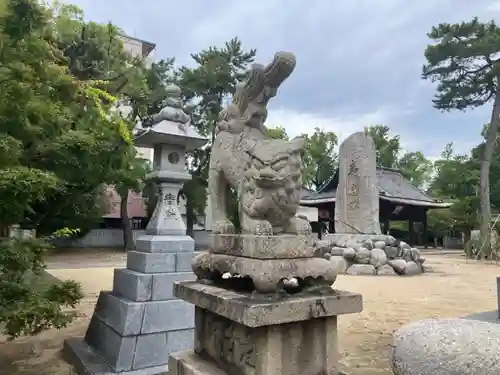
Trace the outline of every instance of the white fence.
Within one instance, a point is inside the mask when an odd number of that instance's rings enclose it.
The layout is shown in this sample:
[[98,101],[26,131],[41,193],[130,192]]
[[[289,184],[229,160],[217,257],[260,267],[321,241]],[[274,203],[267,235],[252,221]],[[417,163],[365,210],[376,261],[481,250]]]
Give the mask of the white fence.
[[[121,229],[95,229],[92,230],[84,236],[80,238],[72,240],[59,239],[53,242],[56,247],[81,248],[123,248],[123,235]],[[208,247],[208,235],[206,231],[194,231],[195,247],[200,249]],[[145,233],[145,230],[132,230],[134,243],[137,237]]]

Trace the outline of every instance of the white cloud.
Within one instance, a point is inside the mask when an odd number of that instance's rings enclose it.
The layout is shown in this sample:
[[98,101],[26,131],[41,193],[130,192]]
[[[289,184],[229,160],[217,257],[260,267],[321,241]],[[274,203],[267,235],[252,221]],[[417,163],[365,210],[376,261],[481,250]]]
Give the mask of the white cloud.
[[371,113],[349,115],[334,117],[330,117],[320,114],[299,112],[293,109],[281,107],[276,109],[270,109],[266,124],[271,127],[282,126],[287,130],[288,135],[292,137],[305,133],[309,134],[313,132],[316,127],[326,131],[332,131],[338,136],[340,142],[352,133],[361,131],[367,126],[375,124],[384,124],[389,122],[392,116],[391,111],[383,108]]
[[[477,140],[466,140],[452,137],[445,139],[429,135],[425,137],[417,136],[406,127],[397,125],[398,119],[408,114],[412,109],[395,110],[389,107],[382,107],[372,112],[334,116],[328,116],[318,113],[299,112],[291,108],[282,107],[270,110],[265,124],[270,127],[283,126],[290,137],[298,136],[302,134],[312,134],[317,127],[325,131],[332,131],[339,137],[339,144],[352,133],[363,131],[365,127],[378,124],[387,125],[390,129],[390,136],[400,136],[401,153],[421,151],[429,159],[433,161],[438,159],[446,143],[453,142],[455,152],[460,154],[467,153],[478,144]],[[460,136],[455,133],[455,137]]]

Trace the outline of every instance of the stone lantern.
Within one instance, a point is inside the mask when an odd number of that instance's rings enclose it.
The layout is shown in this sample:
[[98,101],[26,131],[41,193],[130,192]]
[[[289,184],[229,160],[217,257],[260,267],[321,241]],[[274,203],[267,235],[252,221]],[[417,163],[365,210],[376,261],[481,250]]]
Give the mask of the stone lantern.
[[190,118],[183,110],[181,90],[175,85],[167,86],[167,96],[163,108],[159,113],[148,118],[135,132],[135,146],[154,149],[153,171],[146,177],[156,183],[158,188],[157,204],[145,234],[137,238],[135,250],[127,253],[127,268],[115,270],[112,292],[101,292],[85,338],[66,340],[64,353],[68,361],[72,363],[79,374],[166,374],[169,355],[175,351],[193,348],[194,306],[173,296],[173,284],[177,281],[196,280],[190,267],[194,249],[194,240],[186,234],[186,227],[178,206],[178,196],[184,182],[191,178],[186,168],[186,152],[203,146],[207,141],[190,124]]

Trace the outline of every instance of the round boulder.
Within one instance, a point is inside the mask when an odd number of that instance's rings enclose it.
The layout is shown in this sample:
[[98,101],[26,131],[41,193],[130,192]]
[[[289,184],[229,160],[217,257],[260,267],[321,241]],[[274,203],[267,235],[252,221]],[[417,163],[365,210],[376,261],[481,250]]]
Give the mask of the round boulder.
[[343,257],[348,260],[354,260],[354,259],[356,255],[356,251],[352,248],[345,248],[343,252]]
[[333,256],[342,256],[343,254],[345,249],[341,247],[339,247],[335,246],[331,248],[330,253]]
[[389,260],[388,263],[394,270],[397,274],[404,274],[406,267],[407,262],[403,259],[395,259],[393,260]]
[[420,251],[416,248],[411,248],[410,251],[410,255],[413,261],[418,263],[420,259]]
[[353,264],[347,269],[346,273],[349,275],[372,275],[370,276],[376,275],[376,269],[373,265],[367,264]]
[[402,249],[407,249],[409,250],[411,248],[410,245],[409,245],[405,242],[404,241],[400,241],[399,243],[399,247]]
[[386,246],[384,249],[385,252],[389,260],[390,259],[395,259],[397,256],[399,251],[397,247],[391,246]]
[[481,321],[460,319],[446,319],[440,320],[430,319],[409,324],[404,326],[395,332],[391,362],[393,373],[397,375],[500,375],[500,325]]
[[369,263],[373,265],[377,268],[381,267],[381,266],[386,264],[388,260],[386,254],[383,249],[375,248],[370,251],[370,258]]
[[368,250],[372,250],[374,247],[374,242],[370,239],[368,239],[363,242],[362,246],[368,249]]
[[363,247],[359,247],[356,252],[355,261],[357,263],[364,264],[368,264],[370,260],[370,250],[367,249]]
[[384,249],[386,245],[386,242],[384,241],[377,241],[374,243],[374,247],[378,249]]
[[415,262],[413,261],[411,261],[406,263],[404,271],[404,275],[411,276],[416,275],[421,273],[422,271],[421,267]]
[[397,245],[397,241],[395,237],[391,236],[386,236],[386,240],[385,240],[387,244],[388,245],[393,246]]
[[393,276],[397,275],[397,274],[393,268],[388,264],[386,264],[377,269],[377,275],[380,275],[385,276],[383,275]]
[[345,274],[350,264],[348,263],[344,257],[340,256],[332,256],[329,260],[334,266],[338,274]]

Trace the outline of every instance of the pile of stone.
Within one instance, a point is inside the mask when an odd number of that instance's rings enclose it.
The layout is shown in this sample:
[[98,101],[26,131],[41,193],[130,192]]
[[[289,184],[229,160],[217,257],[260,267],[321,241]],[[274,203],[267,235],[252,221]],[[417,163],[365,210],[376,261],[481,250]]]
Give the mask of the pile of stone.
[[417,248],[413,248],[404,241],[399,241],[392,236],[384,235],[342,234],[332,234],[326,236],[324,240],[317,241],[316,246],[316,255],[321,256],[335,263],[339,274],[359,275],[405,275],[409,276],[419,274],[425,271],[423,265],[425,261]]

